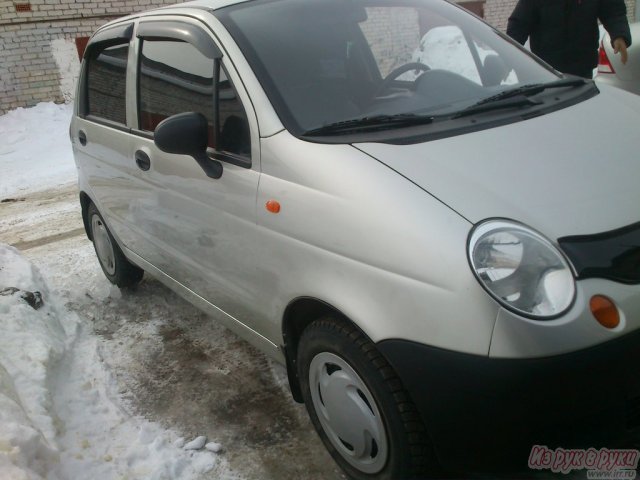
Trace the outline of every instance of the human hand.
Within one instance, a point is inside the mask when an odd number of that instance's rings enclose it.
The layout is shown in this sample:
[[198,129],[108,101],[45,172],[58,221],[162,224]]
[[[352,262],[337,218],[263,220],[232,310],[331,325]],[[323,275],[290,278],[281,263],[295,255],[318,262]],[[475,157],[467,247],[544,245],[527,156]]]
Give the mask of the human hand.
[[613,40],[612,45],[614,49],[614,53],[616,54],[620,53],[621,57],[621,62],[626,65],[628,57],[627,50],[627,46],[626,42],[621,36]]

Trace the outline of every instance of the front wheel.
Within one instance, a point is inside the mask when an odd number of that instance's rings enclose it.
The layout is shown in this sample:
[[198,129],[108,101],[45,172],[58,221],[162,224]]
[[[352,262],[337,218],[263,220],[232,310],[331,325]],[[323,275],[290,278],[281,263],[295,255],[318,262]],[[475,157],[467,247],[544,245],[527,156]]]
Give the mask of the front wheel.
[[89,207],[87,212],[94,248],[101,267],[105,275],[110,282],[121,288],[133,286],[141,280],[144,274],[143,270],[129,262],[116,242],[97,209],[93,203]]
[[356,327],[329,317],[314,322],[306,328],[300,340],[298,351],[298,373],[306,406],[313,423],[328,451],[351,479],[398,479],[422,476],[432,470],[434,459],[425,428],[417,411],[392,368],[367,338]]

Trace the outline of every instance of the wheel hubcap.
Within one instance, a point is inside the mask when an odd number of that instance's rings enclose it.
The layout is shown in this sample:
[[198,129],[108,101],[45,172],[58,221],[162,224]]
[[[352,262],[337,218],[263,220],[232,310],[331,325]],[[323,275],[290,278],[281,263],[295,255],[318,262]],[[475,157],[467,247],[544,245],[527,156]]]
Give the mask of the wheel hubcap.
[[371,474],[376,473],[384,468],[388,454],[387,436],[381,416],[372,394],[359,376],[346,361],[334,354],[324,352],[315,356],[310,365],[309,376],[312,401],[320,422],[331,443],[346,461],[361,472]]
[[92,232],[95,249],[100,263],[110,276],[115,274],[115,256],[113,246],[105,225],[102,220],[98,215],[93,215],[92,220]]

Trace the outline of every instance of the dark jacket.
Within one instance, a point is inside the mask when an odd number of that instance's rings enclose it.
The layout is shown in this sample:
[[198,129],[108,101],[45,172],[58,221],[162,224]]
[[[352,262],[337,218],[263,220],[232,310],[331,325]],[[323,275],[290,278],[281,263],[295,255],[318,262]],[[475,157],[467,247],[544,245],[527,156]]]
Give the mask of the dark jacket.
[[507,34],[523,45],[530,36],[531,51],[561,72],[582,75],[597,66],[599,41],[598,18],[609,33],[612,40],[621,37],[625,39],[628,47],[632,44],[624,0],[519,0],[508,22]]

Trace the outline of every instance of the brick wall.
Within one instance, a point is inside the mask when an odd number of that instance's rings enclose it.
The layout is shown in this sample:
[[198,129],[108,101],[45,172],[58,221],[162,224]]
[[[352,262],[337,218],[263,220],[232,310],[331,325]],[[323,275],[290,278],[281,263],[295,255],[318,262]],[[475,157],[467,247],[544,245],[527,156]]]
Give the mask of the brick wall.
[[76,37],[89,36],[96,28],[114,18],[135,12],[167,4],[178,3],[174,0],[131,0],[98,2],[90,0],[34,0],[30,2],[32,12],[16,12],[15,3],[26,3],[26,0],[21,0],[17,2],[0,0],[0,114],[19,106],[30,106],[42,101],[65,102],[65,96],[61,90],[61,73],[52,50],[52,42],[61,39],[66,39],[71,43]]
[[[420,41],[420,20],[416,14],[415,9],[402,9],[372,8],[368,11],[368,20],[360,24],[365,36],[371,47],[381,73],[384,77],[395,68],[411,61],[412,53]],[[403,32],[404,37],[399,41],[391,36],[398,32]]]
[[508,18],[512,12],[517,2],[516,0],[490,0],[486,2],[484,11],[485,15],[485,20],[492,25],[502,31],[506,31],[507,23]]
[[629,19],[630,22],[633,22],[637,20],[635,16],[636,4],[636,0],[625,0],[625,2],[627,9],[627,15]]

